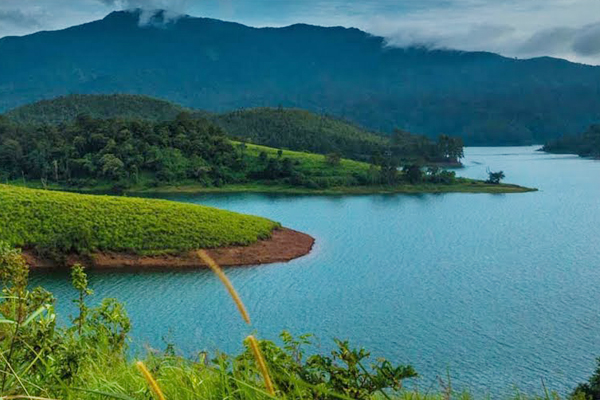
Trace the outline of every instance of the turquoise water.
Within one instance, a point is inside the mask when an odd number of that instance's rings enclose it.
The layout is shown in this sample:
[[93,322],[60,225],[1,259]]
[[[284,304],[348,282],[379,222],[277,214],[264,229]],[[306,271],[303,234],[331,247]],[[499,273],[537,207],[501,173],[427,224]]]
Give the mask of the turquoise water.
[[[600,355],[600,162],[536,152],[534,147],[509,148],[467,148],[463,176],[486,178],[486,169],[505,171],[508,181],[541,189],[534,193],[501,195],[475,194],[342,196],[338,197],[245,195],[169,196],[175,200],[206,204],[271,218],[316,237],[316,247],[310,255],[290,263],[226,270],[254,318],[252,328],[245,327],[229,297],[214,276],[206,271],[134,273],[95,272],[89,277],[97,299],[113,296],[125,302],[133,322],[135,345],[164,348],[163,338],[176,344],[182,354],[193,356],[199,349],[239,351],[242,339],[253,329],[262,338],[275,339],[284,328],[296,334],[310,332],[318,337],[321,351],[328,351],[333,337],[345,338],[395,362],[412,363],[422,376],[418,385],[425,390],[450,372],[455,387],[468,386],[478,393],[507,394],[517,385],[521,391],[542,393],[542,378],[548,388],[564,393],[592,373],[595,357]],[[63,311],[74,312],[69,299],[75,297],[65,274],[42,274],[33,279],[56,293]]]

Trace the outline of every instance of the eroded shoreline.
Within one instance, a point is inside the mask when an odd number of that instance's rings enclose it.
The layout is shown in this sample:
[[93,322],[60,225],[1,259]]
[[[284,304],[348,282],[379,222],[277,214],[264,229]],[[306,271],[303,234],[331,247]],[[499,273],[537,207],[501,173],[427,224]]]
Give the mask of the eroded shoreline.
[[[248,246],[231,246],[206,250],[219,265],[225,267],[259,265],[290,261],[308,254],[312,250],[315,239],[304,233],[286,228],[275,229],[270,239],[261,240]],[[88,256],[71,255],[66,257],[66,263],[60,263],[51,259],[39,257],[32,251],[24,250],[23,254],[31,267],[35,269],[55,269],[64,267],[64,264],[70,265],[80,263],[92,269],[139,270],[184,269],[207,268],[206,264],[197,256],[194,250],[181,255],[166,255],[148,256],[111,252],[98,252]]]

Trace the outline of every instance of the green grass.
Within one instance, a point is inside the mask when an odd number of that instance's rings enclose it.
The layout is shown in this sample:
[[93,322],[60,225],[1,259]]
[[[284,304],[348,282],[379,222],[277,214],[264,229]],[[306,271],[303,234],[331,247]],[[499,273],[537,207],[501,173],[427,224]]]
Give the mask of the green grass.
[[210,207],[158,200],[105,196],[97,196],[39,190],[0,185],[0,239],[12,245],[26,248],[38,246],[45,248],[84,252],[100,250],[105,251],[147,252],[158,251],[183,251],[192,249],[251,244],[260,239],[269,237],[278,224],[264,218],[239,214]]

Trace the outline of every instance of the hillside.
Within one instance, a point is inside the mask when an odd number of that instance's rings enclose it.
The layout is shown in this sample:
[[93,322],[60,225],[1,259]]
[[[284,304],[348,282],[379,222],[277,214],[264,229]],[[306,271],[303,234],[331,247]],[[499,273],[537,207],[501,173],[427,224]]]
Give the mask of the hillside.
[[185,109],[180,106],[170,102],[145,96],[121,94],[114,94],[110,95],[68,95],[49,100],[44,100],[30,104],[24,105],[3,114],[7,119],[18,124],[54,124],[72,122],[78,116],[84,114],[92,118],[99,119],[121,118],[126,119],[138,119],[150,121],[157,121],[172,120]]
[[191,108],[220,112],[246,107],[273,107],[300,108],[347,119],[374,131],[391,132],[395,127],[434,138],[442,134],[462,137],[466,144],[523,144],[544,142],[564,134],[577,134],[600,118],[600,68],[549,58],[519,60],[488,53],[386,47],[384,39],[356,29],[332,28],[304,25],[259,29],[213,19],[188,17],[166,21],[161,13],[156,14],[150,24],[139,26],[139,12],[115,12],[100,20],[63,30],[0,39],[0,112],[35,101],[73,93],[126,93],[143,94],[170,100]]
[[[223,129],[224,134],[235,139],[272,147],[323,154],[336,153],[343,157],[365,161],[371,161],[374,156],[391,152],[393,156],[404,162],[408,160],[429,163],[459,164],[458,157],[448,155],[444,148],[434,141],[427,138],[399,130],[392,137],[368,131],[344,120],[299,109],[271,108],[244,109],[220,114],[188,109],[173,103],[139,95],[113,94],[115,95],[71,95],[43,101],[19,107],[4,114],[7,120],[18,125],[41,124],[72,123],[79,116],[84,116],[94,119],[109,119],[113,118],[151,122],[173,120],[180,112],[188,112],[193,119],[207,119]],[[463,143],[455,143],[461,147]]]
[[596,124],[589,127],[584,133],[577,135],[569,135],[550,141],[544,145],[542,150],[549,153],[570,154],[576,154],[583,157],[600,157],[600,125]]
[[14,246],[49,251],[87,253],[97,251],[111,251],[140,253],[149,252],[179,252],[193,249],[219,247],[235,245],[247,245],[269,237],[278,224],[263,218],[244,215],[208,207],[168,201],[105,196],[96,196],[38,190],[0,185],[0,240]]
[[214,115],[211,119],[225,130],[230,135],[250,142],[272,147],[323,154],[332,153],[338,153],[349,158],[369,160],[376,151],[382,153],[391,146],[390,140],[382,135],[369,132],[345,121],[326,116],[318,115],[305,110],[293,109],[258,108],[256,109],[244,109],[227,113]]

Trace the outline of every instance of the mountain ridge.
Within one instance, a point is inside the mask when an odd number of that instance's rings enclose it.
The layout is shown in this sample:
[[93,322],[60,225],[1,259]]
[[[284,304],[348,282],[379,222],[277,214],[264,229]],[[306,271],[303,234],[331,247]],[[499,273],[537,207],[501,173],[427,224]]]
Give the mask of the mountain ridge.
[[45,31],[25,36],[0,38],[0,112],[35,101],[72,93],[91,94],[127,93],[163,98],[187,107],[223,112],[241,108],[270,107],[302,108],[343,118],[375,131],[391,132],[397,128],[433,137],[443,134],[462,137],[470,145],[530,144],[581,131],[591,124],[600,121],[600,68],[548,57],[517,60],[489,52],[389,47],[384,38],[353,28],[296,24],[281,28],[256,28],[233,22],[185,16],[159,27],[154,24],[140,26],[140,13],[112,12],[103,19],[57,31]]

